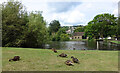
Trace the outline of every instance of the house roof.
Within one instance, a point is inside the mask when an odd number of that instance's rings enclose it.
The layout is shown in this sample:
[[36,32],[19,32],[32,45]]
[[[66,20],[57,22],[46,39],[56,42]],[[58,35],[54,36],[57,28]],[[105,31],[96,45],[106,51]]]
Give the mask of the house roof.
[[75,36],[83,36],[84,34],[84,32],[76,32],[72,35]]

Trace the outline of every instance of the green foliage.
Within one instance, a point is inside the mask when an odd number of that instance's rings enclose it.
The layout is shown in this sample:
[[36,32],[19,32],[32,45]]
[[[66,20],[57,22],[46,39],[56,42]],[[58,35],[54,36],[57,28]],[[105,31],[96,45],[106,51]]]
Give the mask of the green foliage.
[[115,18],[114,15],[109,14],[105,13],[106,14],[102,14],[95,16],[93,20],[89,22],[87,26],[86,27],[85,31],[88,36],[88,37],[97,39],[97,38],[101,37],[101,38],[109,36],[112,36],[116,34],[116,30],[117,20],[116,16]]
[[55,33],[60,29],[60,24],[58,20],[53,20],[49,25],[49,30],[50,34]]
[[117,44],[120,44],[120,41],[110,41]]
[[65,30],[65,31],[69,30],[69,26],[63,26],[62,28],[66,29]]
[[45,36],[47,31],[46,28],[46,23],[43,18],[42,15],[42,13],[40,12],[35,11],[37,12],[31,12],[28,19],[29,19],[29,22],[27,24],[27,28],[28,26],[27,31],[28,32],[27,35],[24,37],[28,40],[26,40],[26,45],[24,46],[35,47],[41,47],[45,42],[46,37]]
[[27,18],[26,17],[27,13],[25,9],[24,11],[24,6],[20,3],[22,2],[14,1],[15,2],[10,1],[6,3],[3,3],[2,6],[2,45],[5,46],[20,46],[18,44],[22,38],[21,38],[24,33],[23,33],[25,26],[27,22]]
[[76,32],[84,32],[84,27],[78,27],[73,31]]
[[60,37],[57,32],[53,37],[52,35],[52,41],[60,41]]
[[53,37],[52,36],[52,41],[68,41],[69,40],[69,36],[70,35],[66,34],[66,29],[64,28],[60,28],[58,32],[54,35],[52,35]]
[[31,12],[28,17],[28,15],[24,7],[21,3],[22,2],[14,1],[10,1],[6,3],[3,3],[2,6],[2,22],[3,20],[2,27],[3,25],[2,30],[2,43],[3,45],[1,46],[14,47],[42,47],[42,45],[46,43],[48,33],[47,32],[46,23],[43,18],[42,13],[43,12]]
[[70,39],[68,34],[61,34],[60,36],[60,40],[63,41],[69,41]]
[[58,32],[57,33],[58,35],[65,34],[66,34],[66,29],[64,28],[60,28]]

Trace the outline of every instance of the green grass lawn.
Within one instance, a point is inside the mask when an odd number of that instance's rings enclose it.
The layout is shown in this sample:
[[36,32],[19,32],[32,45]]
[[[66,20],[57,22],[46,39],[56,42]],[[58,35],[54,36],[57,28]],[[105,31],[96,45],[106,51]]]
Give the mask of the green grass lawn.
[[120,44],[120,41],[110,41],[117,44]]
[[[24,48],[9,48],[6,47],[2,48],[2,70],[5,71],[118,71],[118,51],[105,51],[89,50],[84,51],[78,50],[58,50],[58,53],[54,53],[53,51],[46,49],[40,49]],[[67,60],[71,60],[70,56],[74,56],[76,57],[80,60],[80,64],[74,64],[74,66],[68,66],[63,63]],[[14,61],[10,62],[8,60],[13,57],[17,55],[21,57],[21,59],[20,61],[12,62]],[[62,54],[60,53],[66,53],[68,56],[68,58],[65,58],[57,57],[58,54]]]
[[70,41],[87,41],[89,39],[70,39]]

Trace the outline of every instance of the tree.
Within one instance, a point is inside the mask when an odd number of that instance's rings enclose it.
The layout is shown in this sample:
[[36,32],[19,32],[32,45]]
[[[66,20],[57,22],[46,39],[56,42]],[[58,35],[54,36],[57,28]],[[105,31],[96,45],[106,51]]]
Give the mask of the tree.
[[46,36],[47,38],[46,34],[47,30],[46,31],[47,27],[46,29],[46,23],[43,18],[42,15],[42,13],[38,11],[39,12],[35,11],[37,12],[31,12],[29,16],[29,22],[27,24],[27,32],[25,36],[25,46],[28,47],[42,47],[43,45],[44,43],[45,45]]
[[34,12],[32,12],[28,15],[24,7],[21,2],[15,1],[10,1],[6,3],[3,3],[2,6],[2,15],[3,19],[2,17],[3,24],[2,22],[3,27],[2,32],[3,32],[2,34],[2,38],[3,46],[12,47],[42,47],[45,43],[48,36],[46,35],[48,35],[46,25],[46,21],[44,21],[44,19],[42,15],[42,12],[38,11]]
[[69,40],[69,36],[70,35],[66,34],[66,29],[64,28],[60,28],[58,32],[57,31],[55,35],[51,35],[54,37],[52,37],[52,41],[68,41]]
[[97,30],[94,29],[96,29],[94,25],[90,23],[93,23],[91,22],[93,21],[89,22],[87,26],[86,25],[85,34],[90,38],[88,39],[93,39],[91,38],[96,37],[94,36],[99,34],[97,34]]
[[114,35],[116,34],[116,25],[117,25],[116,21],[116,17],[113,17],[115,16],[110,14],[104,13],[106,14],[102,14],[95,16],[93,20],[89,22],[87,26],[86,27],[85,31],[88,36],[92,38],[95,37],[93,38],[97,38],[101,37],[101,38]]
[[6,3],[3,3],[2,6],[2,46],[12,46],[10,47],[16,46],[20,46],[18,45],[20,41],[23,34],[24,29],[27,22],[27,20],[25,20],[27,12],[26,12],[25,8],[22,4],[21,2],[15,1],[10,1]]
[[52,38],[52,41],[60,41],[60,36],[61,34],[65,34],[66,32],[65,33],[65,28],[60,28],[58,32],[57,32],[53,35],[50,36],[54,36]]
[[69,30],[69,26],[63,26],[62,28],[66,29],[65,30],[65,31]]
[[70,39],[68,34],[61,34],[60,36],[60,40],[63,41],[69,41]]
[[64,28],[60,28],[58,32],[57,32],[59,36],[62,34],[66,34],[66,29]]
[[78,27],[73,31],[76,32],[84,32],[84,27]]
[[49,30],[50,34],[55,34],[60,28],[60,24],[58,20],[53,20],[49,25]]

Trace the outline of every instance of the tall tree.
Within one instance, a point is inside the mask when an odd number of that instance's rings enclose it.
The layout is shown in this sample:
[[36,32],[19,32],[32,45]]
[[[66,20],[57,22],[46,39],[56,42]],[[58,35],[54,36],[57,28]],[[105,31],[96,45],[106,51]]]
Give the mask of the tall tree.
[[49,25],[49,30],[50,34],[55,33],[60,29],[60,24],[58,20],[53,20]]
[[27,32],[25,38],[25,46],[28,47],[42,47],[43,44],[45,44],[46,36],[46,23],[43,18],[42,13],[42,12],[37,11],[35,12],[31,12],[28,19],[29,19],[29,22],[27,24]]
[[66,28],[62,27],[63,28],[60,28],[58,32],[53,36],[52,41],[68,41],[69,40],[69,36],[70,35],[66,34]]
[[84,27],[82,26],[83,27],[78,27],[73,31],[76,32],[84,32]]
[[88,24],[85,31],[87,34],[89,36],[93,38],[93,37],[96,38],[101,37],[101,38],[109,36],[116,35],[116,31],[117,19],[118,18],[114,17],[115,16],[110,14],[104,13],[106,14],[100,14],[94,17],[94,19],[88,23]]
[[25,8],[22,4],[21,2],[15,1],[11,0],[13,1],[10,0],[9,2],[5,3],[2,4],[2,45],[5,46],[12,46],[10,47],[14,46],[18,46],[18,44],[21,39],[23,33],[22,33],[24,30],[24,28],[27,22],[24,18],[26,17],[26,12]]

